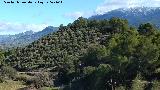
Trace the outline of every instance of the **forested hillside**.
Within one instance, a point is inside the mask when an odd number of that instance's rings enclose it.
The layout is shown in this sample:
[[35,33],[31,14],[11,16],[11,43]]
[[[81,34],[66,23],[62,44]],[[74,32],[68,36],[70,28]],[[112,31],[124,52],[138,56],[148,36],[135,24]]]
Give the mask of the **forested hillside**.
[[129,26],[128,21],[124,19],[116,18],[112,18],[108,20],[89,20],[81,17],[66,26],[60,25],[59,30],[55,32],[43,37],[27,46],[23,48],[18,48],[2,53],[1,66],[10,66],[21,72],[35,71],[39,71],[43,70],[48,71],[55,75],[52,79],[54,82],[54,86],[63,86],[65,90],[159,90],[160,83],[159,78],[160,80],[160,31],[151,24],[149,23],[139,25],[139,28],[136,28]]

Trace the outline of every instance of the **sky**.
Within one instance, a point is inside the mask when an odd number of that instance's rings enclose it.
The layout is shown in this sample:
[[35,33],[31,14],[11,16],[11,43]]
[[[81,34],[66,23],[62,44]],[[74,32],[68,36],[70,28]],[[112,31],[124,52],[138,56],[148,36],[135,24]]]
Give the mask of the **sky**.
[[[76,19],[81,16],[87,18],[93,15],[99,14],[103,14],[109,11],[120,8],[140,7],[142,6],[149,7],[160,7],[160,0],[62,0],[63,3],[47,3],[45,2],[55,1],[57,0],[39,0],[40,1],[44,2],[44,4],[38,3],[18,3],[20,4],[14,3],[4,3],[4,1],[12,1],[10,0],[0,0],[0,35],[2,35],[11,34],[11,35],[30,30],[36,31],[35,32],[43,30],[45,27],[50,26],[58,27],[61,24],[68,25],[66,24],[71,23]],[[19,1],[19,2],[26,1],[28,2],[29,0],[20,0]],[[31,1],[34,2],[38,2],[38,0],[34,0],[30,0]],[[13,1],[17,2],[18,0],[12,0]]]

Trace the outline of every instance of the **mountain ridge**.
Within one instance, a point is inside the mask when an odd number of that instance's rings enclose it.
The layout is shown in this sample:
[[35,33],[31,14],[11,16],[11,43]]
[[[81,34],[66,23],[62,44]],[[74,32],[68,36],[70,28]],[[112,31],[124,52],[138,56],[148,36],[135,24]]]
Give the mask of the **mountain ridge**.
[[0,35],[0,45],[2,49],[8,48],[17,47],[25,46],[33,42],[34,41],[35,41],[48,34],[54,32],[58,30],[58,29],[57,27],[49,26],[47,27],[41,31],[37,32],[35,32],[31,30],[17,34],[13,35]]
[[160,27],[160,21],[158,19],[160,16],[160,7],[137,7],[133,8],[121,8],[107,12],[107,13],[100,15],[95,15],[88,18],[91,19],[97,19],[95,20],[109,19],[113,17],[124,18],[128,20],[130,25],[136,26],[136,28],[139,24],[146,23],[151,23],[158,27]]

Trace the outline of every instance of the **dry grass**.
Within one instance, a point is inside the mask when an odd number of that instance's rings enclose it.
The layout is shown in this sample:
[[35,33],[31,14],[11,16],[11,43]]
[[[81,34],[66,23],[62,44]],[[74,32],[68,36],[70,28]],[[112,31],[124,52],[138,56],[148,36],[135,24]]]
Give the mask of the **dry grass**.
[[17,90],[17,89],[26,87],[27,86],[23,85],[23,83],[19,81],[17,81],[7,80],[6,82],[2,83],[0,83],[0,90]]

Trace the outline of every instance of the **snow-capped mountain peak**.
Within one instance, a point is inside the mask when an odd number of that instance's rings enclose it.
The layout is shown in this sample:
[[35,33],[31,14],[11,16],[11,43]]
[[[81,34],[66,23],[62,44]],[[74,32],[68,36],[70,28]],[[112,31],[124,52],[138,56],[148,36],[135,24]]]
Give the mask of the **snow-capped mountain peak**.
[[89,18],[92,19],[109,19],[113,17],[115,17],[124,18],[128,20],[131,25],[133,25],[138,26],[139,24],[149,22],[154,24],[159,27],[160,27],[160,19],[159,21],[160,13],[160,7],[133,7],[135,8],[131,7],[133,8],[121,8],[114,10],[108,12],[102,15],[96,15]]

